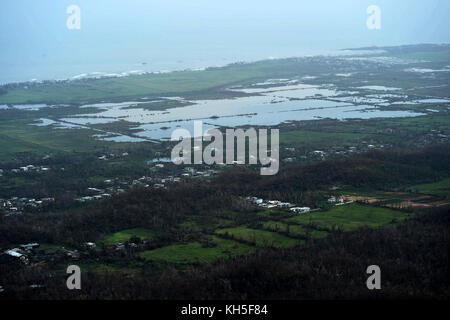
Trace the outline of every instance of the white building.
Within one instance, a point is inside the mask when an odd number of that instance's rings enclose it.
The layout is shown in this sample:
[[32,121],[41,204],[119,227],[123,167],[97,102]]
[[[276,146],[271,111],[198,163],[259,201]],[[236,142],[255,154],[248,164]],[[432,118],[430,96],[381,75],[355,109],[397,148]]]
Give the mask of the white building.
[[253,200],[254,205],[255,204],[259,204],[258,205],[263,203],[263,199],[257,198]]
[[293,207],[295,208],[291,208],[290,211],[292,211],[292,212],[301,214],[302,213],[306,213],[311,211],[311,208],[309,207]]

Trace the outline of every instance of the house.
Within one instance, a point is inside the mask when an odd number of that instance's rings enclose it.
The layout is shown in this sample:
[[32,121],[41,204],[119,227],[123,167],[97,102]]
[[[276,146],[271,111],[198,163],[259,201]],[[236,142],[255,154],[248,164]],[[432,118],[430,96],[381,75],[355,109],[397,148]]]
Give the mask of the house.
[[25,264],[28,264],[28,259],[24,254],[19,248],[15,248],[13,249],[7,250],[4,252],[6,255],[6,256],[11,258],[12,259],[17,259],[21,262]]
[[291,206],[291,204],[286,202],[287,203],[282,203],[284,202],[277,204],[277,208],[290,208]]
[[259,205],[263,203],[263,199],[258,198],[254,198],[253,201],[253,203]]
[[94,188],[90,187],[86,189],[88,190],[87,191],[91,192],[92,193],[104,193],[104,190],[102,189]]
[[94,249],[96,246],[96,244],[92,242],[87,242],[86,241],[85,246],[90,249]]
[[20,247],[23,249],[29,251],[27,250],[32,250],[39,247],[41,245],[38,243],[28,243],[30,244],[21,245]]
[[292,212],[301,214],[302,213],[306,213],[311,211],[310,207],[293,207],[295,208],[291,208],[290,211]]
[[344,199],[342,198],[337,198],[333,196],[331,197],[327,200],[329,204],[330,203],[343,203],[344,201]]
[[115,244],[115,249],[118,250],[123,250],[125,249],[125,245],[122,243],[119,243]]
[[24,256],[23,254],[18,251],[21,251],[17,248],[13,248],[15,249],[6,250],[5,253],[10,256],[17,258],[20,258]]
[[78,250],[72,250],[74,251],[67,250],[66,253],[67,256],[75,260],[78,260],[80,258],[80,254],[79,254]]

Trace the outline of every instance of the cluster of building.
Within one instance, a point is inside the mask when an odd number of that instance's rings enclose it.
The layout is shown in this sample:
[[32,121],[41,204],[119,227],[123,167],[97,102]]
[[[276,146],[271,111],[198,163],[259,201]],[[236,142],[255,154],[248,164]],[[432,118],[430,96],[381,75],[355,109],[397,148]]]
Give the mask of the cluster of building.
[[344,198],[342,197],[338,197],[332,196],[326,200],[328,201],[326,202],[334,204],[344,203]]
[[217,174],[219,172],[216,170],[212,169],[200,170],[200,171],[195,169],[191,167],[187,167],[183,169],[184,173],[181,174],[181,177],[206,177],[204,178],[210,177]]
[[16,259],[21,262],[25,264],[29,264],[28,256],[32,251],[34,249],[39,247],[40,245],[37,243],[31,243],[27,244],[21,245],[18,247],[14,248],[4,251],[4,255],[11,258],[12,259]]
[[12,215],[17,214],[21,214],[26,208],[33,209],[38,209],[43,207],[55,201],[55,199],[50,197],[46,198],[37,199],[31,198],[25,198],[13,197],[9,199],[0,199],[0,209],[6,210],[8,214]]
[[132,186],[136,186],[148,188],[150,187],[157,188],[165,188],[167,184],[173,183],[177,183],[181,182],[181,178],[180,177],[168,176],[164,178],[144,176],[140,178],[132,181]]
[[254,204],[259,206],[260,207],[268,209],[287,209],[292,212],[301,214],[302,213],[306,213],[311,211],[311,207],[300,207],[288,202],[284,202],[277,200],[266,200],[256,197],[249,197],[246,199],[250,201]]
[[14,173],[19,173],[24,172],[31,173],[29,172],[44,173],[50,171],[50,168],[48,167],[31,165],[27,165],[22,167],[11,169],[11,172]]
[[129,155],[129,153],[125,152],[119,155],[113,154],[114,153],[105,154],[98,156],[98,160],[107,160],[112,159],[118,157],[125,157]]
[[[117,179],[109,179],[104,181],[104,184],[109,186],[106,189],[102,189],[91,187],[87,189],[85,195],[74,200],[80,202],[85,202],[95,200],[99,200],[111,197],[133,187],[156,188],[166,188],[169,184],[180,183],[184,179],[192,177],[210,177],[217,174],[217,170],[207,169],[202,171],[196,170],[193,168],[185,168],[177,175],[170,175],[162,177],[155,177],[143,176],[130,182],[120,181]],[[164,164],[158,163],[152,168],[164,168]]]
[[[65,259],[78,260],[84,252],[80,252],[77,250],[67,249],[63,247],[58,247],[52,248],[35,250],[41,247],[39,243],[30,243],[26,244],[0,252],[0,263],[12,263],[16,262],[26,264],[26,265],[35,263],[39,263],[45,261],[53,261],[57,260],[62,261]],[[90,248],[87,244],[85,247],[88,249]],[[96,244],[93,244],[94,249]]]
[[353,203],[355,201],[348,199],[348,196],[343,196],[339,197],[331,196],[331,197],[327,199],[327,202],[331,204],[333,204],[337,206],[347,204]]
[[[113,193],[114,192],[107,192],[103,189],[96,188],[92,187],[88,187],[86,191],[87,195],[81,197],[76,199],[75,200],[79,202],[83,202],[95,200],[100,200],[106,198],[112,197]],[[120,191],[123,192],[124,190]]]

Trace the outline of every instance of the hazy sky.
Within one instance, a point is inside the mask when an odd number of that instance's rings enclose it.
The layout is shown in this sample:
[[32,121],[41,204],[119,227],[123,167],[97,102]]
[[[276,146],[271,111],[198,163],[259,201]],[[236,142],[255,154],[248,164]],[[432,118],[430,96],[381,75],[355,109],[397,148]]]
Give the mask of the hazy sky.
[[[11,72],[20,67],[38,68],[74,65],[115,65],[146,62],[150,64],[178,63],[182,65],[201,61],[208,63],[232,60],[242,60],[292,56],[350,47],[420,43],[450,43],[450,0],[316,0],[312,1],[292,0],[267,1],[263,0],[74,0],[0,0],[0,66]],[[381,30],[370,30],[366,28],[367,7],[374,4],[381,8]],[[81,30],[70,30],[66,27],[67,7],[74,4],[81,8]]]

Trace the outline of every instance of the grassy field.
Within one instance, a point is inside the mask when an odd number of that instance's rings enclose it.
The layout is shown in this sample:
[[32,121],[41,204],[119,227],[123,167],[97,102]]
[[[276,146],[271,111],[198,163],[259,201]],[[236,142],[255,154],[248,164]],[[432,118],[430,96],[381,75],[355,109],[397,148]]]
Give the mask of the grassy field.
[[344,231],[350,231],[362,226],[375,227],[379,227],[387,225],[394,221],[401,222],[410,216],[406,213],[389,209],[367,206],[353,203],[348,205],[336,206],[328,211],[322,211],[301,215],[287,219],[287,221],[292,221],[306,225],[312,223],[325,228],[341,227]]
[[441,115],[433,115],[417,117],[412,118],[388,119],[384,119],[379,122],[379,126],[395,128],[395,127],[400,126],[405,129],[414,131],[427,132],[431,130],[435,130],[448,131],[450,128],[450,115],[443,114],[445,115],[439,114]]
[[[303,244],[305,240],[295,238],[299,236],[318,238],[326,237],[329,233],[310,227],[309,223],[313,223],[321,227],[332,229],[333,226],[340,227],[345,231],[351,231],[361,226],[378,227],[390,224],[393,220],[400,221],[406,219],[409,215],[399,211],[356,204],[334,207],[328,211],[322,211],[297,216],[278,221],[271,220],[263,222],[260,228],[251,228],[244,225],[216,230],[217,236],[212,237],[211,246],[205,246],[198,242],[192,242],[185,244],[175,244],[152,250],[142,252],[138,255],[151,261],[166,262],[178,264],[189,264],[213,261],[230,255],[244,254],[256,249],[254,246],[245,244],[229,239],[224,239],[219,236],[224,235],[232,236],[237,239],[252,243],[257,247],[269,246],[276,247],[288,247]],[[284,235],[285,231],[294,237]]]
[[152,250],[142,252],[138,255],[149,260],[161,262],[167,262],[179,264],[186,264],[208,262],[222,258],[226,258],[232,255],[241,255],[256,249],[254,247],[231,240],[219,238],[220,237],[213,236],[211,241],[212,245],[211,247],[205,247],[199,242],[192,242],[185,244],[175,244]]
[[22,153],[31,153],[37,156],[42,156],[50,153],[67,152],[95,152],[99,150],[106,149],[113,151],[130,151],[130,149],[141,148],[145,143],[148,148],[153,148],[155,144],[146,142],[137,144],[135,143],[120,143],[98,140],[92,136],[99,133],[90,129],[56,129],[49,127],[31,125],[32,121],[28,120],[10,120],[8,121],[0,121],[0,161],[9,160],[16,155]]
[[75,151],[87,151],[94,150],[101,146],[114,145],[110,142],[97,141],[90,136],[95,133],[92,130],[78,129],[73,130],[53,129],[45,127],[41,127],[30,125],[28,121],[15,120],[11,121],[0,122],[0,144],[2,148],[0,155],[0,160],[8,160],[10,156],[16,153],[30,152],[39,155],[47,154],[53,152],[64,151],[68,152]]
[[121,78],[95,79],[43,85],[37,85],[7,89],[5,94],[0,95],[0,104],[41,103],[77,103],[97,101],[104,99],[129,99],[146,96],[152,96],[173,95],[207,90],[230,85],[234,83],[262,79],[269,77],[295,76],[300,71],[308,71],[313,68],[287,59],[283,60],[273,60],[248,64],[237,64],[222,68],[213,68],[202,71],[184,71],[161,74],[155,74],[135,75]]
[[350,132],[346,133],[332,132],[316,131],[296,130],[292,130],[294,131],[282,132],[280,134],[280,143],[288,144],[297,143],[309,144],[314,145],[318,144],[323,144],[328,140],[331,144],[352,145],[359,141],[370,137],[370,135],[358,133],[352,133]]
[[277,232],[288,232],[290,235],[301,236],[317,238],[326,237],[329,233],[325,231],[321,231],[313,229],[303,225],[289,225],[288,223],[277,221],[268,221],[263,223],[263,228],[266,229]]
[[248,228],[244,226],[240,226],[233,228],[228,228],[217,230],[216,234],[227,234],[232,236],[238,239],[241,239],[253,243],[258,246],[262,246],[285,247],[294,246],[303,242],[297,239],[290,238],[275,232],[268,231]]
[[438,182],[413,186],[412,189],[416,190],[421,193],[425,194],[429,194],[436,195],[443,197],[450,198],[450,178],[449,178]]
[[130,229],[124,230],[111,234],[107,236],[103,240],[105,244],[109,244],[122,243],[127,241],[134,236],[142,239],[146,239],[153,238],[156,234],[157,233],[153,231],[148,229],[142,228],[136,228],[134,229]]
[[417,144],[418,139],[423,137],[431,133],[435,134],[438,132],[446,134],[450,133],[450,116],[445,114],[429,115],[411,118],[395,118],[360,120],[349,120],[344,122],[331,120],[322,120],[304,121],[298,129],[288,126],[280,125],[280,143],[284,146],[320,150],[331,147],[359,147],[364,145],[364,142],[379,145],[392,145],[400,147],[405,147]]

